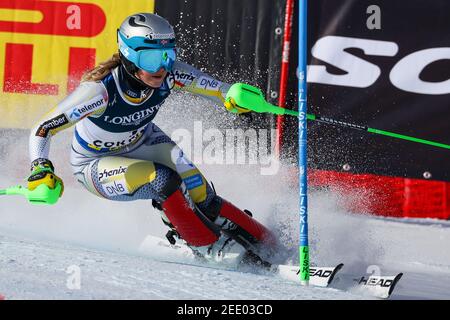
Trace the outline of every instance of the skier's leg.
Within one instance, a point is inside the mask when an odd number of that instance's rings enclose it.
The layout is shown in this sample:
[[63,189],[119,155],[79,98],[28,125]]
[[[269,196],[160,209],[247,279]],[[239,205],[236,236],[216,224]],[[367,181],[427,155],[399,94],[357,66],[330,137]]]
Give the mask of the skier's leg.
[[153,157],[151,155],[157,155],[158,161],[176,170],[182,178],[185,184],[190,196],[198,209],[211,221],[224,228],[224,230],[233,228],[233,230],[224,231],[225,236],[232,237],[247,249],[256,247],[262,245],[271,246],[274,242],[274,238],[269,230],[245,212],[239,209],[229,202],[217,196],[213,189],[195,165],[188,159],[180,148],[176,144],[165,141],[157,144],[151,144],[140,148],[135,152],[131,152],[127,156]]
[[220,229],[200,211],[195,206],[190,197],[182,180],[177,172],[163,165],[149,161],[119,157],[109,156],[91,161],[83,170],[84,176],[83,183],[89,190],[95,194],[108,199],[118,201],[130,201],[142,199],[153,199],[159,202],[164,211],[167,224],[172,226],[183,239],[195,246],[205,246],[214,243],[220,236]]
[[[247,249],[261,244],[270,245],[275,241],[269,230],[249,215],[222,198],[218,197],[213,189],[198,169],[178,146],[162,131],[155,124],[146,131],[143,143],[138,148],[122,155],[134,159],[139,159],[161,164],[178,173],[186,187],[185,199],[192,198],[191,209],[195,203],[196,211],[224,230],[223,234],[227,239],[231,236]],[[184,215],[174,212],[174,208],[178,207],[182,199],[180,194],[175,195],[164,205],[158,200],[157,206],[164,210],[163,219],[166,215],[168,219],[177,229],[193,230],[198,226],[189,227],[189,219],[183,219]],[[203,247],[207,241],[200,241],[188,242],[194,231],[178,232],[183,239],[191,245]],[[178,203],[174,207],[171,203]],[[186,236],[186,232],[191,236]]]
[[143,143],[137,148],[123,155],[125,157],[136,159],[146,160],[162,164],[171,169],[177,172],[184,182],[191,197],[195,204],[202,208],[203,205],[209,203],[214,195],[210,186],[205,178],[198,169],[175,142],[153,123],[147,130],[143,139]]
[[[208,204],[208,206],[204,206],[202,210],[207,216],[216,216],[214,223],[220,227],[223,237],[231,246],[236,242],[245,249],[246,253],[252,253],[267,259],[273,255],[277,247],[278,241],[271,231],[262,224],[252,217],[251,211],[245,210],[241,210],[228,201],[214,194],[213,198]],[[226,249],[222,247],[222,252]]]
[[238,208],[230,202],[218,196],[215,196],[214,200],[220,208],[219,215],[216,221],[224,225],[223,230],[227,233],[239,239],[239,242],[249,247],[260,245],[266,245],[270,246],[275,244],[276,241],[271,231],[251,216],[253,215],[247,210],[244,211]]

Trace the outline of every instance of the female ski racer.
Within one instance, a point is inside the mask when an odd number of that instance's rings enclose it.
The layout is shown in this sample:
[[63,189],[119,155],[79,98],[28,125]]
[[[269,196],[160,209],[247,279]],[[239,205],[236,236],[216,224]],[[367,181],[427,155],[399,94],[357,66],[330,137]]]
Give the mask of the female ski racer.
[[32,130],[29,142],[31,165],[31,174],[28,180],[28,189],[33,190],[42,183],[53,189],[62,181],[55,173],[54,167],[49,158],[50,138],[58,132],[75,125],[71,154],[71,164],[74,174],[87,190],[100,197],[118,201],[131,201],[141,199],[151,199],[153,206],[160,210],[163,221],[171,229],[166,236],[173,245],[176,237],[183,239],[198,256],[216,259],[232,248],[239,248],[244,262],[263,264],[259,256],[262,246],[267,247],[276,242],[270,231],[252,217],[249,211],[242,211],[226,200],[217,195],[197,168],[171,139],[152,122],[157,113],[173,89],[180,89],[207,97],[233,111],[240,113],[250,111],[236,105],[233,99],[225,102],[225,97],[230,85],[214,79],[189,65],[176,60],[175,34],[172,26],[163,18],[155,14],[139,13],[126,18],[117,31],[119,52],[106,61],[85,74],[79,87],[56,106]]

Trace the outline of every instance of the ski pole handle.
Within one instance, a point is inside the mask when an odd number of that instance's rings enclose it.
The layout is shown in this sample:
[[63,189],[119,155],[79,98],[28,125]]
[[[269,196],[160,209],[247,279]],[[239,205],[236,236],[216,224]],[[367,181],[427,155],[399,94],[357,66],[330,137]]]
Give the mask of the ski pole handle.
[[271,104],[266,101],[262,92],[259,88],[247,84],[241,83],[234,83],[230,88],[227,93],[226,100],[233,98],[237,105],[240,107],[248,109],[258,113],[270,113],[278,115],[289,114],[292,112],[294,112],[292,115],[297,115],[294,111],[290,110],[276,106]]
[[41,204],[51,205],[55,204],[58,200],[60,196],[62,187],[60,183],[57,183],[54,189],[50,189],[47,185],[44,184],[40,185],[35,189],[31,191],[24,187],[20,186],[11,187],[0,191],[0,195],[21,195],[27,198],[30,203],[37,205],[43,205]]

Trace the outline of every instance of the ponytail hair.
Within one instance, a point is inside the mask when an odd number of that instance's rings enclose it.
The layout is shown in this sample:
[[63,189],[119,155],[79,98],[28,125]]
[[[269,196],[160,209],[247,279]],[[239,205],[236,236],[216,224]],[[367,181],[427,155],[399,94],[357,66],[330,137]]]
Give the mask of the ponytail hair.
[[115,53],[110,59],[101,63],[97,66],[90,70],[84,73],[81,80],[82,82],[89,81],[97,81],[101,80],[107,76],[112,70],[121,64],[119,53]]

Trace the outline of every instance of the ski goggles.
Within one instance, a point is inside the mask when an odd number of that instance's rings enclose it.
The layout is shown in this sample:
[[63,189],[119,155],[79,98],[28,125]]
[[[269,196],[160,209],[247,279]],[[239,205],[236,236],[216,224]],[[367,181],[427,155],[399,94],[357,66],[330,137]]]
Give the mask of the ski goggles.
[[176,59],[176,48],[144,49],[136,51],[126,45],[119,37],[119,48],[120,52],[124,55],[124,57],[136,65],[140,69],[144,70],[151,73],[156,73],[162,68],[169,72],[172,71],[173,64]]

